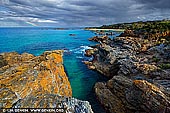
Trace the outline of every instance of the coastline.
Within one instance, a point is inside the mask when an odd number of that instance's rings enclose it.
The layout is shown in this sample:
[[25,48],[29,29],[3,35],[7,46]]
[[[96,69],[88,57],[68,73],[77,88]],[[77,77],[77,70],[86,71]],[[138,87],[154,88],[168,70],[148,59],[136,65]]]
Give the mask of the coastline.
[[97,31],[111,31],[122,32],[126,30],[124,29],[106,29],[94,28],[87,28],[84,30]]
[[[88,66],[89,69],[94,70],[99,72],[110,79],[106,82],[97,82],[94,87],[95,93],[99,101],[109,113],[124,113],[128,112],[131,113],[138,112],[140,113],[145,112],[149,112],[153,113],[160,112],[169,113],[170,111],[170,75],[170,39],[170,30],[168,30],[168,24],[163,25],[158,22],[156,25],[153,25],[150,23],[142,23],[144,27],[139,29],[129,30],[125,31],[117,37],[112,40],[107,36],[95,36],[89,39],[89,41],[94,41],[99,43],[95,45],[94,44],[93,49],[86,50],[86,56],[94,56],[92,61],[83,62]],[[145,24],[150,25],[145,28]],[[161,26],[165,26],[161,28],[157,26]],[[152,29],[148,28],[152,25]],[[154,26],[156,26],[155,29],[153,29]],[[146,31],[145,29],[149,30],[151,31]]]
[[[1,41],[0,46],[1,48],[0,53],[15,51],[20,54],[25,53],[23,52],[29,53],[38,57],[39,56],[45,51],[52,50],[59,50],[63,49],[64,50],[63,61],[66,73],[67,76],[71,85],[73,97],[81,100],[85,100],[89,102],[91,104],[92,108],[95,113],[100,113],[101,111],[105,113],[104,109],[102,108],[100,104],[95,97],[93,89],[94,84],[99,81],[101,81],[106,78],[99,74],[99,73],[89,70],[82,62],[82,60],[86,59],[83,55],[84,50],[87,49],[88,45],[93,44],[93,42],[91,42],[87,41],[87,38],[92,36],[94,35],[92,32],[84,30],[69,30],[65,31],[51,30],[47,30],[45,31],[41,29],[34,29],[34,30],[27,28],[29,29],[24,29],[20,28],[19,30],[14,28],[12,29],[0,29],[2,34],[1,35],[1,39],[4,41]],[[68,35],[72,33],[77,35],[75,37]],[[62,37],[69,37],[67,38],[60,38]]]
[[[97,82],[94,87],[95,95],[96,93],[97,98],[107,111],[112,112],[119,112],[123,113],[127,111],[131,113],[136,112],[149,112],[153,113],[161,111],[162,109],[166,112],[169,113],[169,89],[170,83],[169,79],[170,65],[170,60],[169,56],[170,52],[170,48],[169,41],[170,31],[163,32],[154,34],[147,34],[149,32],[137,32],[134,30],[126,30],[119,36],[113,39],[107,35],[94,36],[88,40],[98,42],[98,44],[91,47],[85,51],[87,56],[93,56],[93,60],[89,62],[85,62],[91,70],[96,70],[101,73],[105,76],[111,80]],[[36,60],[39,64],[35,66],[35,72],[37,67],[41,64],[41,71],[45,70],[48,74],[49,69],[52,73],[54,67],[52,62],[61,61],[61,56],[50,55],[50,50],[41,55],[37,56],[40,61]],[[15,70],[15,66],[18,67],[17,60],[24,59],[21,53],[21,56],[16,53],[15,52],[12,64],[16,64],[13,68],[14,70],[11,75],[15,78],[16,77],[12,75],[18,74],[22,74],[22,70],[25,74],[25,70],[22,68]],[[0,56],[0,60],[5,62],[0,62],[5,69],[10,67],[6,66],[6,60],[2,60],[5,58]],[[42,98],[42,100],[48,100],[48,97],[51,99],[58,98],[59,97],[55,95],[50,97],[47,93],[46,98]],[[83,79],[86,83],[82,84],[83,87],[88,84],[88,80],[91,75],[89,72],[88,77]],[[23,99],[21,104],[25,103],[25,100],[34,98],[34,96],[29,96]],[[46,85],[43,85],[44,83],[46,84],[46,80],[44,80],[41,83],[46,91],[47,90]],[[70,68],[76,72],[74,67],[70,66],[72,58],[69,63]],[[74,78],[80,77],[79,74],[73,73],[75,74]],[[76,35],[69,38],[77,38]],[[77,82],[74,82],[76,87],[78,86]],[[64,80],[59,82],[61,83],[68,80]],[[72,100],[77,102],[76,98]],[[26,93],[31,90],[27,89]],[[34,59],[30,61],[34,63]],[[43,72],[43,80],[45,74]],[[20,62],[21,67],[23,62]],[[47,61],[48,66],[45,65]],[[63,93],[68,94],[67,91]],[[51,61],[48,60],[52,57]],[[46,59],[42,58],[46,56]],[[80,102],[81,103],[83,101],[77,101]],[[9,57],[6,58],[9,60]],[[145,36],[142,34],[146,34]],[[88,103],[84,103],[88,105]],[[24,55],[28,54],[23,54]]]

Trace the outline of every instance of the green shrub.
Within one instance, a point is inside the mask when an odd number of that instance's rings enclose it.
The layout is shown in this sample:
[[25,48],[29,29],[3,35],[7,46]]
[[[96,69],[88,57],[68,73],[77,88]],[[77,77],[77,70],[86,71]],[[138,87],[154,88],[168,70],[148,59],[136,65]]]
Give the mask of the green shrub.
[[156,63],[160,61],[160,59],[155,57],[154,56],[152,60],[154,61],[152,62],[156,62]]
[[158,66],[162,69],[170,69],[170,63],[166,63],[168,64],[161,64]]

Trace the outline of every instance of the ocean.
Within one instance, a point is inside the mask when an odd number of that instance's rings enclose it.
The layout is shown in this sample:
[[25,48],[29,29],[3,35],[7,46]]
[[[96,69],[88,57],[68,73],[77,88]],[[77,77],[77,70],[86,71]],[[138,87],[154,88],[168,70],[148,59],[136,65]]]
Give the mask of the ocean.
[[[103,76],[97,72],[88,69],[86,65],[84,65],[82,61],[91,59],[84,56],[84,51],[89,48],[89,45],[93,45],[97,43],[89,41],[87,39],[96,35],[93,32],[81,29],[70,29],[62,30],[50,28],[24,28],[20,27],[22,28],[0,28],[0,53],[5,52],[10,52],[15,51],[19,53],[22,53],[27,52],[36,55],[36,56],[42,54],[44,51],[49,50],[54,50],[61,49],[65,51],[63,56],[65,69],[66,72],[72,87],[73,97],[77,98],[78,99],[89,101],[92,106],[93,111],[96,113],[105,113],[105,112],[98,102],[95,96],[94,92],[93,87],[96,82],[102,81],[106,81],[108,79]],[[74,34],[75,35],[70,35],[70,34]],[[119,33],[114,32],[117,34]]]

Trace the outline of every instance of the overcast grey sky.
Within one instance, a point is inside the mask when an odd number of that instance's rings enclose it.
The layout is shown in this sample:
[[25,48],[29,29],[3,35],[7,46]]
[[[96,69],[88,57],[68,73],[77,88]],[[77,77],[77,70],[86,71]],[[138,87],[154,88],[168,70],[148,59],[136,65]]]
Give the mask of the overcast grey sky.
[[170,18],[170,0],[0,0],[0,27],[5,26],[48,26],[65,27],[88,26],[99,26],[105,24],[110,24],[124,22],[128,22],[146,20],[153,20]]

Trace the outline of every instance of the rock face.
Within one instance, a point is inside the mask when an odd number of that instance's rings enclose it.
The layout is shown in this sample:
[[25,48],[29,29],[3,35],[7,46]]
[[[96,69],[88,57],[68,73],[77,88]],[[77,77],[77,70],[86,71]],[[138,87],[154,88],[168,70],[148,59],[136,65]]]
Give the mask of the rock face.
[[101,83],[103,82],[96,83],[95,87],[95,91],[97,96],[99,100],[105,107],[110,113],[135,113],[137,112],[142,113],[146,112],[151,113],[169,113],[170,111],[170,95],[164,90],[150,83],[145,80],[131,80],[124,76],[114,76],[113,78],[106,83]]
[[65,97],[54,94],[38,94],[40,95],[33,96],[29,96],[23,99],[18,101],[13,107],[16,108],[61,108],[61,113],[93,113],[92,109],[89,103],[90,102],[84,101],[83,101],[73,98],[69,97]]
[[152,46],[144,51],[142,44],[145,40],[145,39],[129,37],[118,37],[108,44],[103,44],[103,43],[96,49],[99,50],[94,53],[93,54],[94,58],[90,65],[95,67],[95,69],[106,76],[111,78],[112,77],[116,75],[122,75],[131,77],[137,75],[145,78],[149,78],[151,79],[160,77],[165,79],[169,78],[170,66],[170,60],[169,56],[170,52],[170,48],[169,44],[163,44],[155,46]]
[[[25,53],[21,54],[21,55],[15,52],[7,53],[2,53],[0,56],[0,63],[1,61],[0,68],[0,84],[1,82],[0,89],[1,87],[0,94],[0,108],[9,108],[13,107],[26,108],[46,108],[50,107],[54,108],[63,101],[66,100],[67,108],[72,109],[72,111],[79,110],[83,110],[87,113],[92,111],[88,108],[86,107],[90,106],[88,102],[83,102],[79,100],[72,98],[72,92],[71,88],[70,83],[64,70],[62,56],[63,51],[59,50],[55,50],[57,51],[47,51],[45,52],[41,55],[36,57],[31,54]],[[68,104],[73,101],[77,101],[71,105],[72,104]]]
[[[96,70],[104,75],[111,79],[107,83],[101,82],[95,84],[95,92],[98,99],[108,112],[113,113],[169,113],[170,111],[170,56],[169,58],[170,52],[170,47],[169,40],[170,38],[169,31],[159,34],[155,34],[147,33],[141,34],[130,30],[124,32],[118,37],[110,41],[106,40],[107,41],[98,41],[101,45],[97,47],[97,51],[92,54],[94,58],[91,62],[86,63],[90,69]],[[147,34],[147,39],[146,37],[144,34]]]

